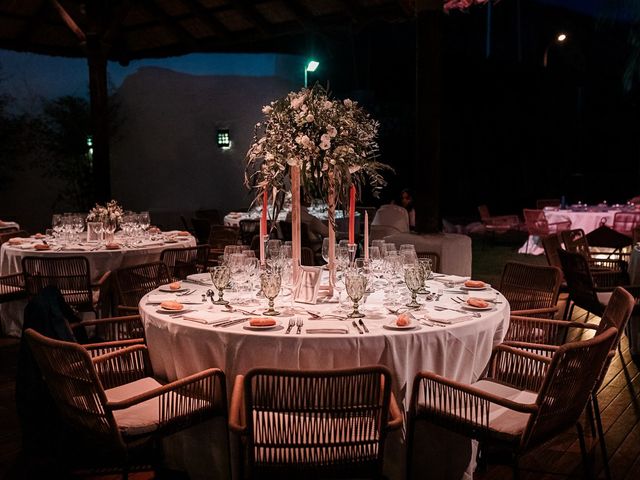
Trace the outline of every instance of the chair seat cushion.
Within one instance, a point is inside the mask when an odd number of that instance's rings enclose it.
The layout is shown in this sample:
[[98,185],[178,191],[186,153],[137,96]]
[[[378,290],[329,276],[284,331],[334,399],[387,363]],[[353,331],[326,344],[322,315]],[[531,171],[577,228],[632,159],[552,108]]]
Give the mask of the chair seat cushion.
[[[147,434],[157,430],[160,422],[159,415],[160,409],[159,398],[157,397],[125,409],[112,411],[121,434],[132,436]],[[121,401],[149,391],[162,386],[159,382],[149,376],[114,388],[104,390],[109,402]]]
[[[525,428],[530,417],[530,414],[515,411],[495,404],[491,404],[489,414],[489,428],[495,431],[510,436],[517,436],[521,435]],[[488,380],[481,380],[471,385],[491,394],[519,403],[528,404],[534,404],[538,396],[534,392],[519,390],[515,388]]]

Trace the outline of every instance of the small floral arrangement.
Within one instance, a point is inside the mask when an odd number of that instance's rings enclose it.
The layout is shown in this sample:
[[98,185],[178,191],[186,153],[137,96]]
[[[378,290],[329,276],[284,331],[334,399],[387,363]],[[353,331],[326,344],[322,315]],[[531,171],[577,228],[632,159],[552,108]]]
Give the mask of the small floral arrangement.
[[116,200],[111,200],[105,206],[96,203],[95,207],[91,209],[86,219],[89,222],[101,222],[104,224],[108,224],[117,227],[121,223],[123,212],[123,210]]
[[338,207],[347,205],[350,185],[355,184],[359,192],[366,183],[371,186],[376,196],[386,183],[381,174],[383,170],[392,168],[377,161],[378,146],[376,140],[379,124],[368,115],[356,101],[331,99],[327,91],[317,84],[313,87],[294,92],[263,107],[264,121],[256,125],[253,143],[248,151],[245,178],[246,186],[256,188],[256,200],[265,188],[273,194],[274,214],[280,209],[287,190],[290,166],[300,167],[301,184],[308,200],[316,198],[327,199],[331,188]]
[[488,0],[445,0],[443,7],[444,11],[448,13],[449,11],[454,10],[463,10],[465,11],[474,5],[487,3]]

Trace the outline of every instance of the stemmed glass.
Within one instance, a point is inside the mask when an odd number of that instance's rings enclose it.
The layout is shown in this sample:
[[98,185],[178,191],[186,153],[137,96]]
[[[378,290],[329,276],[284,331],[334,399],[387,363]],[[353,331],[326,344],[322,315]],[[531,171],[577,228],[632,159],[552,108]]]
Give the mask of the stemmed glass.
[[281,284],[281,277],[279,273],[271,272],[266,272],[261,275],[261,288],[264,295],[269,301],[267,310],[263,312],[264,315],[271,316],[276,316],[281,314],[274,309],[274,300],[280,292]]
[[146,236],[148,228],[149,228],[151,223],[150,220],[150,216],[148,211],[144,211],[139,213],[139,221],[140,227],[142,231],[142,237]]
[[363,275],[354,271],[352,271],[345,274],[345,285],[347,294],[353,303],[353,311],[347,315],[350,318],[360,318],[366,316],[358,310],[358,303],[362,298],[366,290],[367,278]]
[[54,236],[58,239],[60,238],[64,231],[63,216],[59,214],[54,214],[52,217],[52,227],[54,234]]
[[424,284],[424,272],[421,266],[417,265],[411,265],[406,267],[404,271],[405,283],[410,291],[412,296],[411,300],[412,301],[405,306],[412,308],[418,308],[422,305],[416,301],[417,294]]
[[218,305],[228,305],[229,302],[223,299],[223,291],[227,286],[229,282],[230,278],[230,269],[226,266],[215,266],[210,269],[210,273],[213,285],[218,291],[218,299],[211,303]]
[[243,253],[233,253],[229,255],[230,256],[225,255],[226,266],[230,269],[230,275],[232,282],[232,291],[238,291],[238,287],[242,282],[242,276],[244,265],[245,257]]
[[419,264],[422,268],[423,269],[424,277],[423,289],[423,293],[426,292],[426,284],[427,280],[431,277],[432,271],[432,262],[430,258],[420,258],[419,260]]
[[[329,251],[330,243],[329,238],[324,238],[323,241],[321,254],[322,252],[322,257],[327,264],[328,264],[329,260]],[[334,252],[336,251],[334,248]]]

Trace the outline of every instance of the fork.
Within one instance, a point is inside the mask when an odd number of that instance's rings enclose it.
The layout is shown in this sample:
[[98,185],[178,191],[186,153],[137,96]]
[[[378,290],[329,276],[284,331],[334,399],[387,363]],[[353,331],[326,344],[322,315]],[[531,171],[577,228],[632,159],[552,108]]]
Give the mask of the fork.
[[197,290],[193,289],[191,290],[187,290],[184,292],[176,294],[176,296],[186,296],[190,295],[196,291]]
[[289,323],[287,328],[285,332],[285,334],[290,334],[290,333],[292,329],[296,324],[296,320],[292,318],[290,320],[289,318]]
[[297,329],[296,334],[301,334],[303,324],[303,320],[302,318],[298,318],[297,322],[296,320]]
[[335,318],[343,320],[347,320],[347,317],[345,317],[333,314],[318,314],[314,312],[307,310],[304,311],[309,314],[313,319],[326,318]]
[[481,317],[480,313],[475,312],[471,312],[464,310],[462,310],[451,308],[439,306],[434,306],[434,310],[435,309],[440,311],[445,310],[453,311],[458,313],[462,313],[470,315],[475,318],[479,318]]

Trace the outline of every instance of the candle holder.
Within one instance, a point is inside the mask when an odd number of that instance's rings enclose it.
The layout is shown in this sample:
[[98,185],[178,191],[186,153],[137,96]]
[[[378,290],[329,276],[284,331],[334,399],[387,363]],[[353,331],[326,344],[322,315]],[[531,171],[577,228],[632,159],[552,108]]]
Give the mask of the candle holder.
[[357,244],[353,243],[348,244],[349,262],[349,266],[352,267],[355,265],[356,254],[357,250]]

